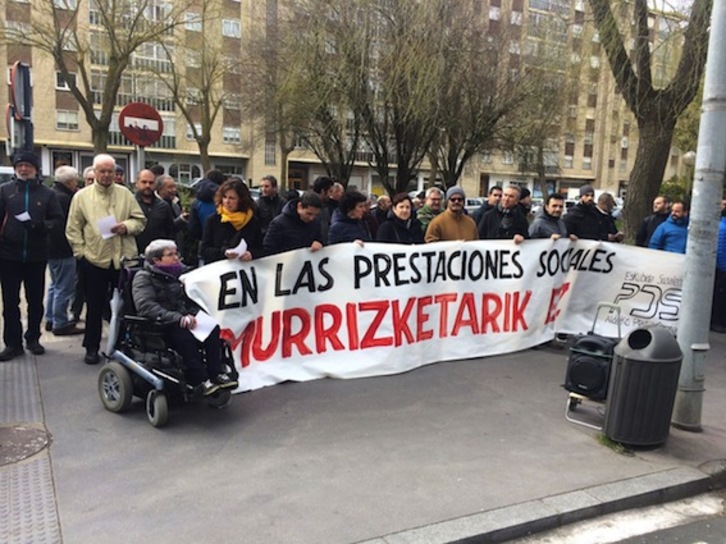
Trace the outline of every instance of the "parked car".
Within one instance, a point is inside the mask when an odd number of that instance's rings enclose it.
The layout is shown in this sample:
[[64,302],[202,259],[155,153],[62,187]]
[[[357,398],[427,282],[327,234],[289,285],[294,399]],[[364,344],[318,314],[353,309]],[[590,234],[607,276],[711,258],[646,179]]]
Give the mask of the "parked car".
[[481,207],[485,200],[483,197],[472,197],[470,198],[466,198],[465,207],[466,212],[470,215],[472,214]]
[[6,183],[11,179],[14,174],[14,170],[13,167],[7,166],[0,166],[0,184]]

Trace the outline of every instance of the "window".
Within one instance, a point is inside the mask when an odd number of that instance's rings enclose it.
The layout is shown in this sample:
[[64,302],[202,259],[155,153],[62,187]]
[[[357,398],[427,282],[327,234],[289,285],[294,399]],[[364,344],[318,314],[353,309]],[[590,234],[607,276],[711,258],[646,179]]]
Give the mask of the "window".
[[241,131],[239,127],[223,126],[222,131],[222,138],[224,143],[229,144],[241,144]]
[[237,38],[241,38],[241,23],[239,20],[223,19],[223,36],[228,37]]
[[237,110],[241,109],[241,95],[238,93],[229,93],[224,96],[223,103],[225,108],[231,110]]
[[185,12],[185,29],[189,31],[200,32],[202,31],[202,20],[200,14],[189,12]]
[[590,66],[593,68],[599,68],[600,66],[600,60],[599,56],[592,55],[590,58]]
[[595,130],[595,120],[593,119],[586,119],[585,130],[585,132],[589,134],[593,134]]
[[186,49],[185,53],[186,59],[186,64],[187,68],[201,68],[202,64],[202,56],[201,52],[196,50],[190,49]]
[[79,128],[79,119],[77,111],[63,110],[56,110],[56,127],[58,130],[73,131],[77,131]]
[[592,158],[590,157],[583,157],[582,164],[582,168],[585,170],[591,170],[592,168]]
[[148,68],[164,72],[171,72],[171,63],[170,58],[174,57],[174,50],[173,46],[167,46],[157,43],[143,43],[134,54],[133,62],[135,68]]
[[489,10],[489,19],[497,21],[500,20],[501,16],[501,9],[498,7],[491,6]]
[[267,132],[265,140],[265,165],[270,166],[274,166],[276,163],[276,134]]
[[[186,135],[185,136],[187,140],[193,140],[195,139],[193,129],[191,125],[187,125]],[[194,128],[196,128],[197,134],[201,134],[202,132],[202,128],[201,124],[196,124],[195,123]]]
[[202,95],[201,91],[199,89],[192,87],[186,88],[186,104],[189,106],[197,105],[200,102]]
[[519,11],[512,11],[510,14],[510,24],[518,26],[521,26],[523,21],[523,13]]
[[514,161],[513,157],[513,153],[509,151],[504,151],[503,153],[502,160],[502,164],[513,164]]
[[102,21],[101,10],[98,4],[98,0],[89,0],[89,23],[93,25],[100,25]]
[[69,82],[75,84],[76,78],[76,73],[69,73],[68,78],[64,78],[63,74],[59,71],[56,71],[56,83],[55,88],[58,90],[63,90],[67,91],[70,90]]
[[481,156],[481,162],[485,164],[491,164],[492,162],[492,156],[490,151],[484,151]]
[[65,10],[76,10],[78,6],[77,0],[53,0],[53,6],[58,9]]
[[144,10],[144,14],[148,20],[156,23],[160,23],[168,20],[171,12],[171,4],[163,1],[155,0],[150,0]]

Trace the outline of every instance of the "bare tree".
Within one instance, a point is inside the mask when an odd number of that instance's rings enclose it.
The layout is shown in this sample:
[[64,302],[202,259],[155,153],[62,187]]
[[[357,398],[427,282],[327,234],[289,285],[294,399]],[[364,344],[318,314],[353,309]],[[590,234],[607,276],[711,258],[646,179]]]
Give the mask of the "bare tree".
[[[152,70],[154,77],[163,83],[170,91],[178,112],[183,116],[199,149],[202,171],[208,171],[211,167],[209,152],[214,126],[220,112],[226,103],[240,109],[240,101],[230,89],[239,89],[241,79],[238,59],[224,56],[218,37],[221,17],[208,0],[196,6],[196,11],[189,11],[186,20],[187,25],[197,30],[192,32],[187,31],[184,40],[177,40],[172,44],[166,43],[162,46],[169,61],[169,68],[163,72]],[[177,62],[182,58],[186,62]]]
[[[187,8],[187,1],[159,3],[155,0],[91,0],[87,3],[77,1],[35,0],[32,7],[38,12],[27,26],[0,28],[0,43],[30,46],[51,56],[72,94],[78,102],[91,129],[94,150],[98,152],[107,150],[109,130],[123,76],[127,69],[136,67],[134,55],[144,46],[155,46],[165,41],[183,21],[183,15]],[[88,20],[85,14],[88,5]]]
[[[653,78],[650,32],[648,22],[650,13],[647,0],[633,0],[631,12],[630,3],[616,4],[607,0],[589,0],[600,37],[619,91],[637,120],[639,131],[638,149],[628,186],[624,209],[625,231],[633,233],[644,216],[648,214],[650,203],[658,192],[668,160],[674,128],[679,116],[695,97],[704,70],[707,48],[709,20],[713,0],[694,0],[687,25],[683,28],[681,58],[673,77],[665,86],[657,87]],[[613,11],[614,6],[621,10],[621,27]],[[635,48],[629,53],[625,43],[632,37]],[[627,34],[632,22],[632,36]]]

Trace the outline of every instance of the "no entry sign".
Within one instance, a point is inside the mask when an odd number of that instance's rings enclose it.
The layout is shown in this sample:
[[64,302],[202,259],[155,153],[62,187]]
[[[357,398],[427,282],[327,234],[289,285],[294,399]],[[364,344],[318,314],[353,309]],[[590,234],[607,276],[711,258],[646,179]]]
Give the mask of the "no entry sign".
[[163,122],[161,117],[157,110],[148,104],[136,102],[126,105],[121,111],[119,115],[119,127],[122,134],[131,142],[141,147],[145,147],[153,144],[159,140],[163,131]]

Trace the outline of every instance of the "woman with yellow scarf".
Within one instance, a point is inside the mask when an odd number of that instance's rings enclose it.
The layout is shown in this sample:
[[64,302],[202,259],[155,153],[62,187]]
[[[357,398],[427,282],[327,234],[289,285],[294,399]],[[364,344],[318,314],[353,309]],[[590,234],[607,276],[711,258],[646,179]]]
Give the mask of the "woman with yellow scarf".
[[[231,178],[223,183],[215,194],[214,200],[218,211],[207,218],[203,230],[200,253],[206,264],[224,259],[237,259],[243,261],[247,261],[262,255],[262,233],[259,219],[255,216],[256,206],[244,181],[239,178]],[[234,251],[239,245],[243,238],[246,243],[246,250],[238,252]]]

